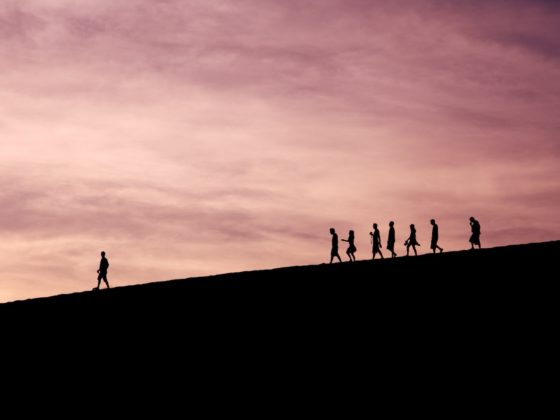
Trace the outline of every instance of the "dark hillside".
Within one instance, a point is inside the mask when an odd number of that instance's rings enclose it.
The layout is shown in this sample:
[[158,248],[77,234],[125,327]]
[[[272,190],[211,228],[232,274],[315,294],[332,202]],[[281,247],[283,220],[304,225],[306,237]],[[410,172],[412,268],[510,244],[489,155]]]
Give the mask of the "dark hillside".
[[154,283],[21,301],[0,305],[0,315],[4,317],[15,314],[24,316],[34,313],[45,315],[62,311],[73,316],[103,314],[108,317],[146,318],[153,319],[171,317],[191,324],[213,322],[232,322],[236,319],[257,323],[269,321],[280,322],[346,322],[348,326],[389,324],[406,318],[411,324],[420,320],[441,323],[474,321],[487,317],[489,322],[498,322],[518,318],[521,323],[527,310],[529,317],[552,309],[543,303],[551,299],[560,248],[560,241],[498,248],[381,260],[283,268]]

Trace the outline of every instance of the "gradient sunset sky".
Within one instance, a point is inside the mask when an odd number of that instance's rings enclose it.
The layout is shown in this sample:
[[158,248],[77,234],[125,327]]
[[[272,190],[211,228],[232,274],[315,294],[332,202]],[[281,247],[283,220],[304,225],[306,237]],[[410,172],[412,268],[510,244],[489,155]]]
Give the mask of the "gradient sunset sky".
[[113,286],[234,271],[329,262],[331,225],[345,238],[349,229],[356,230],[357,259],[371,258],[368,232],[377,221],[385,246],[388,221],[396,221],[398,253],[402,255],[409,223],[416,223],[421,252],[429,252],[430,218],[438,219],[441,245],[447,250],[468,249],[470,215],[481,221],[483,247],[560,239],[560,1],[528,0],[445,1],[441,0],[1,0],[0,13],[0,302],[91,289],[95,284],[100,250],[105,250],[110,261],[109,280]]

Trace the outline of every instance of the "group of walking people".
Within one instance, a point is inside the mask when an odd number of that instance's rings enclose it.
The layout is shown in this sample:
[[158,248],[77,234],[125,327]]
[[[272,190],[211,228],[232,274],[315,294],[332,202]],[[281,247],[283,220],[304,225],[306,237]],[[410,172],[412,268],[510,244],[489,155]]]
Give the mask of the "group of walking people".
[[[98,291],[103,280],[107,288],[110,288],[107,276],[107,272],[110,265],[105,252],[101,252],[101,258],[98,271],[97,286],[92,289]],[[383,260],[384,257],[382,251],[381,235],[377,223],[373,223],[373,232],[369,232],[371,239],[373,260],[378,253]],[[476,244],[481,249],[480,238],[480,224],[474,217],[470,217],[470,224],[472,233],[470,239],[471,249],[474,249]],[[411,247],[414,251],[414,255],[417,255],[416,246],[420,246],[417,240],[415,224],[410,224],[410,235],[404,243],[407,250],[407,257]],[[357,251],[355,244],[355,234],[353,230],[350,230],[347,239],[342,239],[342,241],[347,242],[349,246],[346,252],[351,262],[356,262],[355,254]],[[392,259],[397,256],[395,249],[396,236],[393,220],[389,224],[389,230],[387,244],[386,248],[391,252]],[[430,220],[432,227],[431,248],[435,254],[436,251],[443,252],[443,248],[438,245],[439,237],[439,229],[434,219]],[[342,263],[338,250],[338,235],[333,227],[329,229],[332,236],[332,246],[330,264],[335,257]]]
[[[372,259],[374,259],[378,253],[383,260],[381,236],[377,223],[373,223],[373,232],[369,232],[372,246]],[[481,232],[479,223],[474,217],[470,217],[471,236],[469,240],[471,245],[471,249],[475,249],[475,245],[481,248],[480,237]],[[413,251],[415,256],[417,256],[417,251],[416,247],[421,245],[417,240],[415,224],[410,224],[410,235],[404,243],[407,251],[407,257],[410,253],[410,247]],[[429,221],[432,226],[432,232],[430,249],[435,253],[438,251],[443,253],[443,248],[439,246],[439,228],[434,218]],[[393,220],[389,224],[389,230],[386,249],[390,251],[392,259],[397,256],[395,249],[396,236]],[[355,254],[357,251],[355,244],[355,234],[353,230],[350,230],[347,239],[341,239],[349,244],[348,248],[346,252],[351,262],[356,262]],[[335,257],[342,263],[338,250],[338,235],[333,227],[329,229],[332,236],[332,243],[330,264]]]

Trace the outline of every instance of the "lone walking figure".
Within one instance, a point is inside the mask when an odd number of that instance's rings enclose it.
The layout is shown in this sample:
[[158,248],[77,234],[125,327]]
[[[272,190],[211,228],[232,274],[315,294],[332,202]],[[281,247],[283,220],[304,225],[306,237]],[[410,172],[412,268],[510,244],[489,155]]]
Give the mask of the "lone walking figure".
[[109,262],[107,258],[104,256],[106,255],[104,251],[102,252],[101,253],[101,258],[99,268],[97,271],[98,275],[98,285],[92,290],[99,290],[100,288],[101,281],[102,279],[105,283],[107,288],[110,288],[107,278],[107,273],[109,266]]

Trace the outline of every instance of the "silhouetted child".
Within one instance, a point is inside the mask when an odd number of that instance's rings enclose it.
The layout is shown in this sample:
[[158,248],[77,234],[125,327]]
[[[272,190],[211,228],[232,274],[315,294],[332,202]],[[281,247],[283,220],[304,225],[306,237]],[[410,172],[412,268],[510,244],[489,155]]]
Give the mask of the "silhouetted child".
[[333,258],[336,257],[338,258],[340,262],[342,262],[338,252],[338,236],[336,233],[334,228],[330,228],[330,232],[332,236],[332,240],[331,257],[330,262],[332,265]]
[[434,219],[431,219],[430,222],[432,226],[432,230],[431,245],[430,247],[433,251],[433,253],[436,253],[436,249],[439,249],[440,253],[443,252],[443,247],[442,249],[439,245],[438,247],[439,232],[439,228]]
[[479,222],[473,217],[470,217],[470,221],[471,231],[472,233],[470,238],[469,241],[471,244],[471,250],[475,249],[475,245],[478,245],[479,250],[481,247],[480,238],[481,230]]
[[99,290],[102,279],[105,283],[107,288],[110,288],[107,278],[107,272],[109,267],[109,263],[107,258],[105,256],[105,251],[101,252],[101,258],[99,268],[97,271],[98,275],[98,285],[92,290]]
[[409,251],[410,247],[412,247],[416,257],[417,253],[416,246],[420,246],[421,245],[417,242],[416,235],[416,230],[414,224],[410,224],[410,234],[409,238],[405,241],[404,245],[406,245],[407,249],[407,256],[409,256]]
[[394,222],[392,220],[389,224],[390,227],[389,230],[387,245],[387,249],[392,252],[392,256],[393,258],[397,256],[397,255],[394,251],[394,247],[396,239],[394,226]]
[[346,252],[351,262],[355,262],[355,256],[354,254],[357,250],[355,246],[354,232],[355,231],[351,230],[349,232],[348,239],[342,239],[342,241],[348,242],[349,246]]
[[382,253],[381,250],[382,246],[381,242],[380,233],[378,229],[378,225],[374,222],[373,227],[374,231],[369,233],[372,238],[372,260],[375,259],[376,254],[378,253],[380,254],[382,259],[384,258]]

